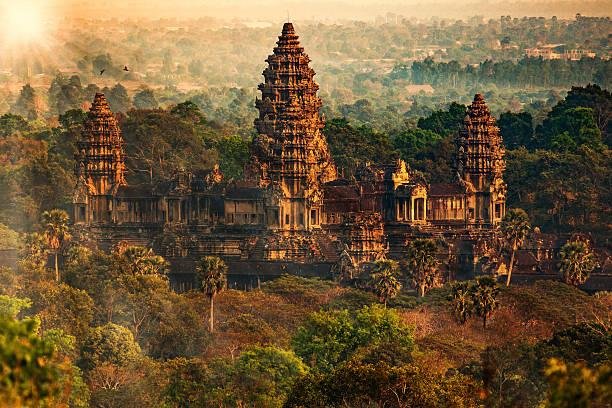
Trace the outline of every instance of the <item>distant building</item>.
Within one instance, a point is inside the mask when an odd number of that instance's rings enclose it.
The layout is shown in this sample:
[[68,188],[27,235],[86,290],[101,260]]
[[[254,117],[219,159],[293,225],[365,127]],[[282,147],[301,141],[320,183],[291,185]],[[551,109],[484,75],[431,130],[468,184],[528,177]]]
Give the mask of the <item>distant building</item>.
[[231,281],[246,283],[288,272],[324,276],[339,272],[339,264],[346,265],[347,258],[355,266],[387,257],[400,257],[407,242],[416,237],[436,237],[447,242],[452,261],[469,274],[475,272],[495,228],[506,212],[506,186],[503,180],[505,165],[502,138],[481,94],[476,95],[455,142],[456,148],[453,170],[454,183],[430,184],[400,160],[380,167],[367,163],[360,167],[352,179],[339,177],[323,133],[324,119],[319,112],[322,104],[312,69],[291,23],[286,23],[263,72],[264,82],[258,86],[262,96],[255,101],[260,116],[254,121],[257,133],[251,147],[251,156],[242,180],[226,182],[218,167],[204,173],[177,172],[174,178],[155,185],[127,185],[124,145],[120,130],[103,94],[96,94],[79,142],[75,170],[78,180],[73,200],[75,228],[103,249],[120,243],[151,246],[172,264],[171,282],[174,288],[182,290],[194,284],[194,261],[205,255],[218,255],[229,261]]
[[529,58],[541,58],[547,60],[552,60],[559,59],[575,61],[585,58],[595,58],[596,54],[589,50],[578,49],[564,50],[564,44],[549,44],[538,47],[525,49],[525,56]]

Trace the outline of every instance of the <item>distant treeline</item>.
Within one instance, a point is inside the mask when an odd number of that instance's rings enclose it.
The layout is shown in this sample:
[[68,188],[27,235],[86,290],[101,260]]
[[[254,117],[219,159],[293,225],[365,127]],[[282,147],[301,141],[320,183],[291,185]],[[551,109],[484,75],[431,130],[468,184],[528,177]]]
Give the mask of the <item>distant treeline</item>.
[[430,57],[422,61],[413,62],[411,66],[405,65],[397,65],[389,75],[389,80],[408,79],[415,84],[430,84],[435,87],[449,87],[454,88],[493,84],[499,87],[565,87],[569,84],[597,83],[605,88],[609,88],[612,80],[612,61],[598,58],[583,58],[577,61],[561,60],[547,60],[540,58],[524,58],[517,61],[506,60],[496,62],[488,59],[481,63],[462,66],[457,61],[443,62],[436,62]]

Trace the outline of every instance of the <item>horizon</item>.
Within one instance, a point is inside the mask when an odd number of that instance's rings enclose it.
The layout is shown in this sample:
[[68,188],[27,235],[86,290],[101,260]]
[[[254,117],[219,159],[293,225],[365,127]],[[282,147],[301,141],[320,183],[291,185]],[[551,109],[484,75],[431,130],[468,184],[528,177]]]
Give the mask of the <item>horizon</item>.
[[[507,2],[498,0],[482,2],[471,0],[422,0],[398,1],[388,0],[381,4],[372,0],[346,1],[338,0],[329,2],[320,0],[303,2],[283,2],[276,0],[260,0],[253,2],[245,2],[238,0],[223,1],[197,0],[179,0],[171,3],[158,1],[134,0],[109,0],[102,5],[94,4],[81,0],[24,0],[17,7],[38,10],[45,19],[55,20],[74,19],[87,19],[91,20],[116,19],[156,20],[161,19],[193,20],[203,18],[211,18],[226,21],[287,21],[304,21],[327,22],[352,21],[374,21],[381,18],[391,20],[401,18],[432,19],[463,19],[474,16],[480,16],[484,18],[497,18],[504,15],[520,18],[525,16],[571,18],[578,14],[601,17],[608,15],[610,2],[606,0],[574,1],[521,1]],[[5,12],[15,8],[15,4],[9,0],[1,0],[0,9]]]

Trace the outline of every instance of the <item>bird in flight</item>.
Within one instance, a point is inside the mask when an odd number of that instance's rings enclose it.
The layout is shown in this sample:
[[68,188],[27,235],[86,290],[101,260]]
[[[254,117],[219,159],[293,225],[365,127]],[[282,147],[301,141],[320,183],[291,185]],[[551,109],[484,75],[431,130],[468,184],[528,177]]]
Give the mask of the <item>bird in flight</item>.
[[103,69],[100,71],[100,75],[102,75],[105,71],[105,69]]
[[124,66],[123,70],[125,71],[129,71],[128,67],[126,66]]

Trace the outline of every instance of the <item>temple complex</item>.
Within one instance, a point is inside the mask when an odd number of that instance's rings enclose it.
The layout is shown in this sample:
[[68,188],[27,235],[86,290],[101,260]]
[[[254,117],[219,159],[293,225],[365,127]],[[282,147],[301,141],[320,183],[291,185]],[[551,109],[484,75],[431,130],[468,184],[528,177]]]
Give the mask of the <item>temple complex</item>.
[[254,103],[260,114],[255,121],[256,135],[251,146],[251,156],[241,180],[226,181],[217,166],[205,173],[178,171],[172,179],[153,185],[129,186],[125,180],[123,141],[119,127],[103,95],[96,94],[79,142],[75,170],[78,180],[74,197],[74,225],[103,249],[122,243],[152,247],[171,263],[171,284],[178,290],[189,289],[194,283],[194,263],[204,255],[221,255],[229,264],[231,282],[246,284],[286,273],[329,277],[383,258],[400,258],[410,240],[419,237],[432,237],[444,242],[444,251],[448,252],[449,268],[471,274],[490,260],[492,230],[505,214],[504,151],[500,133],[481,94],[476,95],[456,140],[453,183],[431,184],[401,160],[384,165],[363,164],[349,180],[339,176],[323,133],[324,119],[319,112],[322,104],[312,69],[291,23],[286,23],[263,72],[264,82],[258,86],[262,96]]

